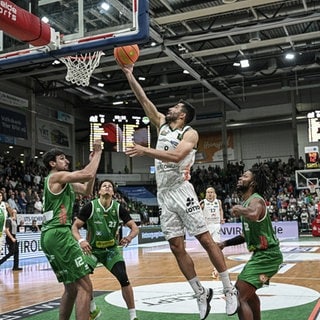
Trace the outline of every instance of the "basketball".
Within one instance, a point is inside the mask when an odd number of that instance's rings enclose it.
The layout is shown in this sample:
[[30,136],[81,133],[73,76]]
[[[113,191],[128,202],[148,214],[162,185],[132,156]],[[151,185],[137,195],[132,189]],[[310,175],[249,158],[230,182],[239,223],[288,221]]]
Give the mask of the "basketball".
[[132,45],[131,45],[119,47],[114,48],[114,56],[119,63],[123,65],[129,65],[134,63],[138,60],[140,51],[138,45],[134,44]]

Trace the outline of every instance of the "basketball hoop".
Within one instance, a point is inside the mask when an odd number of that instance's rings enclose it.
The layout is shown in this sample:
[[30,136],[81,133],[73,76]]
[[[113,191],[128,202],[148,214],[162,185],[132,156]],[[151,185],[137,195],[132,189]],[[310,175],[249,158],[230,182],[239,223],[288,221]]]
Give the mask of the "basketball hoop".
[[73,56],[63,57],[60,58],[61,62],[63,62],[67,67],[67,74],[65,78],[67,81],[80,86],[89,86],[90,78],[93,72],[99,64],[101,56],[104,55],[103,51],[96,51],[96,52],[81,54]]

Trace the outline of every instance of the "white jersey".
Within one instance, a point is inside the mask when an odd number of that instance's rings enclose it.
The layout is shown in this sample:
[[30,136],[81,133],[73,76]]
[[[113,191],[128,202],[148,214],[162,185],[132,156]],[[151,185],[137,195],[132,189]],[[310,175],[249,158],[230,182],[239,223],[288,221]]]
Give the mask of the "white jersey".
[[[156,159],[155,158],[156,178],[158,190],[165,189],[173,189],[181,185],[185,181],[190,179],[190,169],[194,162],[195,158],[196,149],[193,149],[185,158],[178,163],[170,162],[166,162]],[[160,127],[159,135],[156,147],[157,150],[163,150],[167,151],[174,150],[180,142],[185,132],[191,128],[190,126],[186,126],[182,129],[178,129],[172,130],[168,124],[164,124],[164,125]]]
[[202,202],[204,206],[203,209],[203,214],[208,225],[209,224],[219,224],[221,223],[220,210],[220,203],[218,199],[216,199],[213,201],[212,202],[207,200],[208,199],[204,199]]

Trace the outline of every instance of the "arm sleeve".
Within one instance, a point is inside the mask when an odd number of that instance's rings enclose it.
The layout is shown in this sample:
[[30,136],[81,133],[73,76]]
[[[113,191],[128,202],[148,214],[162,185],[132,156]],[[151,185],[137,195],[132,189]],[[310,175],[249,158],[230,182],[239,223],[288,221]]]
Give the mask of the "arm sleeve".
[[132,220],[132,219],[129,213],[122,204],[121,206],[120,204],[119,210],[119,214],[120,218],[123,222],[125,225],[128,221]]
[[89,202],[82,207],[79,212],[76,216],[78,218],[84,222],[86,222],[89,218],[91,216],[92,210],[92,202]]
[[227,240],[225,242],[224,240],[225,247],[238,245],[244,243],[245,241],[245,240],[244,236],[240,235],[239,235],[235,237]]

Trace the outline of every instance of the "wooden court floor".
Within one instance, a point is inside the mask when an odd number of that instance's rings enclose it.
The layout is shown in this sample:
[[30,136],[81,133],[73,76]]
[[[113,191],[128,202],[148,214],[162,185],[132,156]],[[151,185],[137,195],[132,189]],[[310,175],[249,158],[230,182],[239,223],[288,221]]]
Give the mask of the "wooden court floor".
[[[37,263],[33,263],[21,260],[22,271],[12,271],[12,262],[10,261],[0,266],[0,286],[2,294],[0,296],[0,314],[50,300],[60,298],[63,290],[63,285],[58,283],[48,263],[44,260]],[[132,246],[124,250],[124,255],[130,280],[133,286],[173,282],[184,282],[185,280],[178,268],[175,260],[166,242],[138,246]],[[306,241],[298,241],[281,244],[286,261],[286,256],[292,267],[284,273],[275,275],[271,281],[307,287],[320,292],[320,238],[311,238]],[[186,242],[187,249],[194,261],[199,278],[203,281],[216,281],[211,278],[212,268],[205,252],[195,240]],[[93,282],[94,290],[108,291],[119,290],[119,285],[112,275],[102,267],[98,267],[91,277]],[[246,262],[240,258],[248,255],[244,246],[226,248],[224,252],[227,265],[231,269]],[[236,281],[237,273],[230,273],[232,281]],[[234,257],[238,259],[229,259]]]

